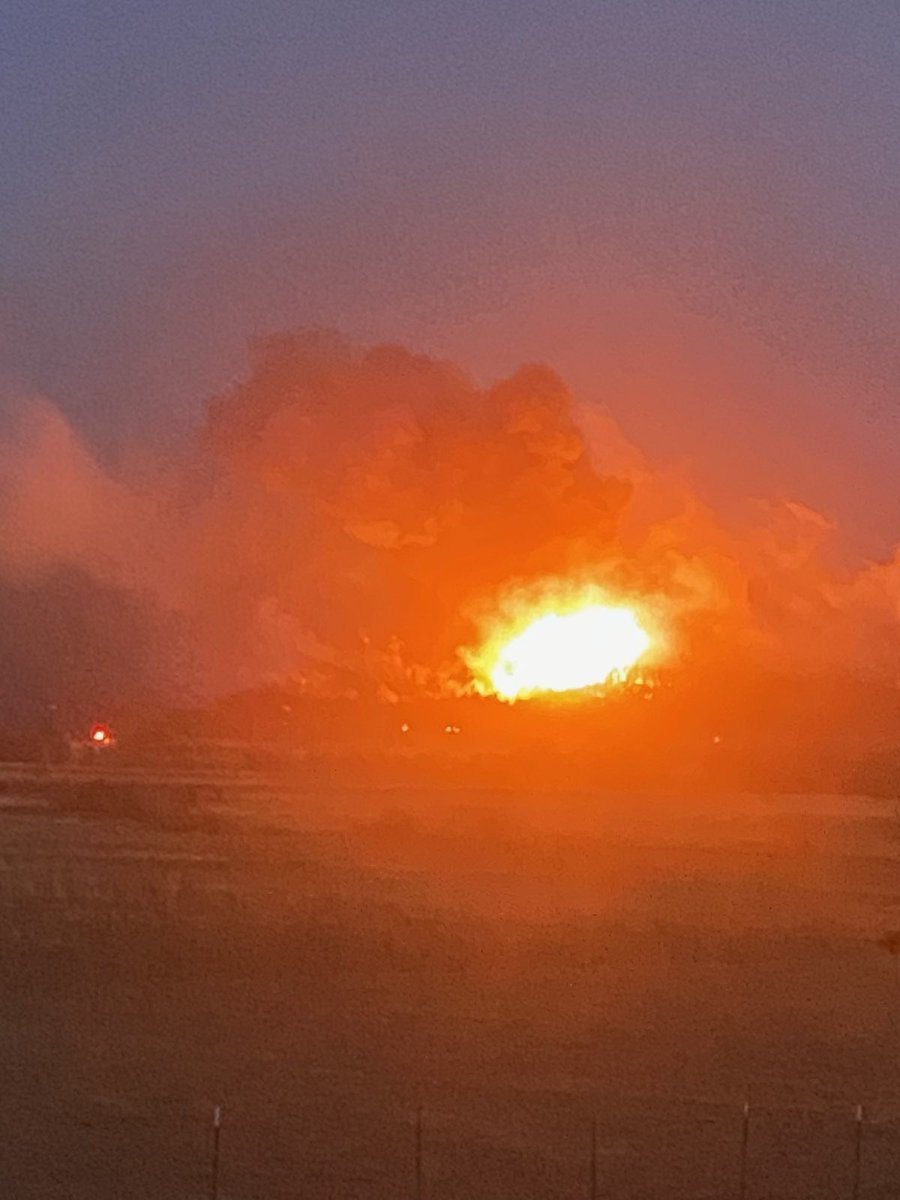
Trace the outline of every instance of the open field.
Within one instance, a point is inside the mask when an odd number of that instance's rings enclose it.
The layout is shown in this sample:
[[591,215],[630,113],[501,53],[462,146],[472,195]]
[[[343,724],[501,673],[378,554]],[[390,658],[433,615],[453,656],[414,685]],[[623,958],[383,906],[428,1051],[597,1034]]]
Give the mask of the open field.
[[412,1114],[424,1109],[424,1166],[427,1197],[568,1197],[587,1194],[589,1120],[597,1113],[600,1194],[611,1198],[735,1196],[741,1105],[748,1090],[753,1106],[749,1197],[850,1197],[853,1105],[867,1105],[862,1197],[895,1197],[900,1173],[900,963],[877,940],[900,925],[900,821],[890,801],[824,797],[632,796],[445,790],[224,791],[179,822],[157,812],[76,811],[48,792],[6,793],[0,815],[0,1185],[20,1200],[204,1196],[211,1105],[223,1104],[222,1197],[383,1197],[414,1194]]

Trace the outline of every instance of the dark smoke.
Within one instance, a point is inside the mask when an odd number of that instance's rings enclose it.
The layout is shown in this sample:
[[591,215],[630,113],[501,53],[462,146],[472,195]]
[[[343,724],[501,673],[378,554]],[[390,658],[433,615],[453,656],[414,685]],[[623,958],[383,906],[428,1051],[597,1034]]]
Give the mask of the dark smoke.
[[221,518],[239,559],[257,572],[254,591],[268,606],[258,614],[276,639],[293,628],[332,650],[344,663],[363,669],[377,656],[395,676],[399,641],[409,662],[437,672],[447,669],[466,630],[466,603],[518,577],[530,578],[570,569],[608,554],[631,487],[594,471],[562,382],[546,367],[527,367],[489,391],[477,388],[456,369],[393,346],[361,350],[329,335],[272,338],[254,347],[250,379],[210,406],[208,437],[232,483],[232,514]]
[[736,534],[672,472],[656,468],[622,437],[609,413],[577,407],[559,378],[545,366],[526,366],[494,387],[480,388],[455,367],[393,346],[359,347],[331,333],[282,334],[252,344],[247,378],[209,403],[206,422],[177,465],[156,459],[147,446],[106,470],[47,401],[24,402],[0,445],[0,652],[5,670],[0,702],[5,713],[55,704],[112,705],[142,694],[178,699],[215,694],[275,679],[316,694],[423,695],[466,687],[469,677],[458,650],[479,637],[479,620],[512,592],[566,579],[601,585],[652,605],[669,630],[670,653],[679,665],[754,660],[790,671],[851,669],[895,679],[899,665],[897,563],[875,564],[842,579],[826,564],[833,523],[795,500],[761,506],[756,528]]
[[94,721],[123,706],[142,707],[156,699],[177,694],[179,667],[174,651],[179,642],[171,621],[167,622],[152,598],[101,582],[77,567],[59,566],[31,583],[0,581],[0,652],[4,668],[0,677],[0,708],[5,728],[61,727]]

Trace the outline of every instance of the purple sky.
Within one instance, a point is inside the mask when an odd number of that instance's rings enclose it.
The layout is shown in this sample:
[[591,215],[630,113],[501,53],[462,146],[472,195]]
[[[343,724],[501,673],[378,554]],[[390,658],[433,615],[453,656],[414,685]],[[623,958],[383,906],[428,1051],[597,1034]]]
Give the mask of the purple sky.
[[557,367],[581,398],[607,401],[628,434],[653,455],[684,462],[711,497],[786,494],[835,511],[862,550],[879,553],[900,533],[900,431],[897,424],[900,137],[900,9],[893,0],[749,2],[678,0],[465,0],[399,3],[389,0],[6,1],[0,14],[0,371],[8,392],[41,388],[96,442],[185,430],[198,419],[203,398],[240,372],[246,337],[279,328],[332,324],[359,338],[397,340],[456,359],[483,379],[538,357]]

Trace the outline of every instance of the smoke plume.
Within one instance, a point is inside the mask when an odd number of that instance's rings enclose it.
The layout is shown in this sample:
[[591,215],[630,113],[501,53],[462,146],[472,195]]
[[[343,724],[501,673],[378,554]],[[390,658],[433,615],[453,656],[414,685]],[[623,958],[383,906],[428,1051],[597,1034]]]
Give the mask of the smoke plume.
[[480,623],[513,595],[573,580],[643,600],[665,628],[667,654],[683,670],[741,660],[789,671],[856,670],[894,679],[900,662],[900,558],[840,577],[828,564],[834,522],[795,499],[759,504],[755,526],[737,531],[710,510],[675,473],[650,463],[622,436],[611,413],[577,403],[547,366],[529,364],[490,388],[479,387],[458,368],[394,346],[360,347],[331,333],[277,335],[251,344],[246,378],[210,401],[201,430],[177,463],[155,461],[148,448],[113,467],[102,465],[48,400],[24,401],[0,441],[0,647],[5,667],[0,703],[110,702],[143,693],[184,699],[278,680],[315,693],[375,694],[387,699],[464,690],[471,682],[461,650],[479,639]]

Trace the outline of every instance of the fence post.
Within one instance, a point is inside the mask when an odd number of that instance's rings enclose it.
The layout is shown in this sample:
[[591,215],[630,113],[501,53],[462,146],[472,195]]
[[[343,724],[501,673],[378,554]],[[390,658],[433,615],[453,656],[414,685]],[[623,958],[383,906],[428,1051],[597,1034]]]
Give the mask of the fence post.
[[595,1115],[591,1122],[590,1159],[589,1184],[589,1200],[597,1200],[598,1188],[597,1134],[597,1121]]
[[210,1167],[209,1195],[211,1200],[218,1200],[219,1192],[219,1169],[221,1122],[221,1107],[216,1105],[213,1111],[212,1134],[212,1143]]
[[746,1200],[747,1184],[747,1171],[750,1125],[750,1103],[748,1099],[743,1105],[740,1153],[738,1200]]
[[419,1106],[416,1113],[415,1134],[415,1200],[424,1200],[423,1154],[423,1118],[422,1107]]
[[858,1200],[861,1181],[862,1149],[864,1120],[864,1112],[862,1104],[857,1104],[855,1111],[854,1165],[852,1188],[852,1200]]

